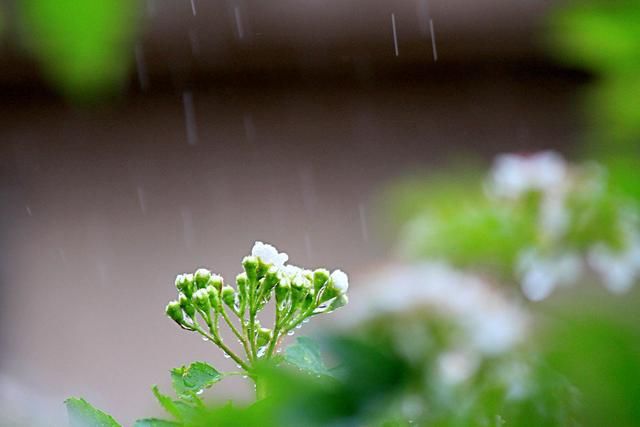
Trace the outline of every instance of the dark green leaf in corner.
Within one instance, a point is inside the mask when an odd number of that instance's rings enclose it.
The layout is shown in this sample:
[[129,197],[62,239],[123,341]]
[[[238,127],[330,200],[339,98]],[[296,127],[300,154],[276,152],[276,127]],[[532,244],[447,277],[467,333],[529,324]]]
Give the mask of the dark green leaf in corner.
[[83,399],[77,398],[70,398],[65,401],[69,418],[70,427],[122,427],[111,416],[95,408]]
[[314,341],[307,337],[299,337],[295,344],[288,346],[285,352],[285,361],[294,366],[300,369],[316,375],[321,375],[330,376],[331,374],[325,365],[321,357],[319,345]]
[[220,380],[223,376],[217,370],[208,364],[203,362],[195,362],[190,365],[172,369],[171,374],[172,383],[177,396],[181,398],[187,398],[192,396],[211,386]]

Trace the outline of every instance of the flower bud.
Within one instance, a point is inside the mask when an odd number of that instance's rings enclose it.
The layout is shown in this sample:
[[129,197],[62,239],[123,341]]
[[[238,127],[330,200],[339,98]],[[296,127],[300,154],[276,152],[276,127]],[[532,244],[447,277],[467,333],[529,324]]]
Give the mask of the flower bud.
[[330,278],[330,274],[328,270],[321,268],[320,269],[316,269],[313,273],[313,282],[315,290],[317,291],[327,284]]
[[182,309],[189,317],[194,317],[195,313],[195,308],[189,299],[184,295],[180,295],[179,299],[179,303]]
[[285,280],[281,280],[276,286],[275,289],[276,303],[277,303],[279,307],[285,300],[288,296],[291,288],[289,282]]
[[233,308],[233,307],[235,303],[235,290],[230,286],[223,286],[221,292],[221,298],[224,303],[228,306]]
[[203,268],[200,268],[195,272],[194,276],[194,280],[197,288],[200,289],[205,288],[209,280],[211,277],[211,273],[212,272],[207,269]]
[[331,303],[327,311],[330,312],[335,310],[344,306],[348,303],[349,300],[347,295],[345,294],[341,294],[341,295],[334,299]]
[[249,283],[255,283],[258,277],[257,272],[259,261],[257,257],[253,256],[247,256],[243,259],[242,263]]
[[241,273],[236,276],[236,282],[239,294],[242,296],[246,295],[247,289],[247,274],[245,273]]
[[196,307],[203,311],[207,313],[209,312],[211,307],[209,297],[209,292],[205,289],[200,289],[194,293],[193,298],[194,303]]
[[330,278],[330,284],[333,289],[337,291],[338,294],[344,294],[347,292],[349,285],[348,280],[348,276],[342,271],[338,269],[332,272]]
[[278,270],[275,268],[270,268],[265,274],[261,284],[263,295],[269,293],[273,288],[279,281]]
[[165,311],[168,317],[175,321],[177,324],[182,324],[184,315],[180,303],[177,301],[172,301],[167,304]]
[[211,306],[215,311],[219,311],[221,308],[220,294],[218,290],[214,286],[210,285],[209,284],[206,288]]
[[177,289],[184,294],[187,298],[191,298],[194,290],[194,283],[192,274],[181,274],[176,277],[175,285]]
[[257,338],[256,343],[258,347],[262,347],[268,344],[272,337],[272,330],[268,328],[259,328],[257,332]]
[[222,276],[215,274],[214,274],[210,277],[208,285],[210,285],[217,289],[220,292],[224,283]]

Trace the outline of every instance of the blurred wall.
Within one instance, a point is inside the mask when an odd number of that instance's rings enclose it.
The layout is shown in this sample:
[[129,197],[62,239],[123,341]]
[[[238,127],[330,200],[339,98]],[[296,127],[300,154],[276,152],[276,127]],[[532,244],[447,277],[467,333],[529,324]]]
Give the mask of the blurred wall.
[[[0,143],[2,214],[0,369],[24,385],[52,399],[54,415],[63,416],[62,398],[80,394],[126,423],[140,416],[159,412],[148,387],[155,383],[168,386],[168,368],[202,358],[226,369],[233,367],[208,343],[181,331],[162,315],[165,303],[176,296],[172,281],[177,273],[205,265],[231,278],[239,271],[239,262],[255,240],[270,241],[289,254],[293,263],[345,268],[356,279],[371,263],[385,261],[392,243],[380,238],[386,224],[374,216],[372,199],[381,186],[408,172],[434,170],[461,153],[474,153],[487,161],[496,151],[548,148],[570,150],[579,132],[574,92],[583,77],[546,64],[536,49],[534,33],[546,2],[527,1],[383,2],[195,2],[195,17],[189,2],[158,1],[144,3],[143,75],[132,54],[131,86],[115,102],[89,107],[69,104],[45,87],[34,64],[14,51],[11,63],[3,65],[3,92],[0,107]],[[427,21],[432,18],[436,29],[438,59],[435,63]],[[396,17],[399,56],[395,57],[390,14]],[[231,381],[218,392],[242,393],[243,384]],[[242,23],[242,38],[238,32],[237,9]]]

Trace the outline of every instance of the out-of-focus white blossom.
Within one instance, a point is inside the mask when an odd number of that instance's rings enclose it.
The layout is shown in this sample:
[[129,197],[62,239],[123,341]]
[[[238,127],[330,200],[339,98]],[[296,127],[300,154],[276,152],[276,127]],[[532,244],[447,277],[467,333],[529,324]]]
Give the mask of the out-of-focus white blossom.
[[283,267],[288,260],[288,256],[285,252],[279,253],[275,247],[269,244],[264,243],[260,241],[256,241],[252,249],[251,254],[253,256],[259,257],[264,263],[271,264],[278,268]]
[[400,313],[421,310],[430,315],[438,315],[458,326],[462,332],[459,347],[489,355],[494,355],[510,350],[525,338],[529,323],[529,318],[523,308],[518,305],[487,283],[477,277],[457,271],[442,263],[423,263],[410,265],[398,265],[374,273],[350,310],[352,320],[356,325],[373,317],[383,316],[389,313]]
[[574,284],[581,275],[583,264],[579,256],[573,253],[557,254],[553,256],[542,256],[536,251],[531,249],[524,252],[519,256],[517,270],[521,278],[521,285],[524,295],[529,299],[533,301],[539,301],[548,297],[558,285]]
[[476,371],[480,362],[478,355],[465,350],[455,350],[442,353],[437,360],[438,374],[441,381],[445,384],[450,386],[459,384],[470,378]]
[[545,151],[528,155],[504,154],[497,157],[492,170],[489,183],[491,191],[499,197],[516,198],[529,191],[552,192],[561,190],[565,184],[568,175],[567,164],[560,155],[552,151]]
[[640,277],[640,236],[634,236],[623,250],[615,251],[602,244],[594,246],[589,252],[588,257],[588,261],[590,266],[602,279],[605,285],[609,291],[617,294],[627,292]]

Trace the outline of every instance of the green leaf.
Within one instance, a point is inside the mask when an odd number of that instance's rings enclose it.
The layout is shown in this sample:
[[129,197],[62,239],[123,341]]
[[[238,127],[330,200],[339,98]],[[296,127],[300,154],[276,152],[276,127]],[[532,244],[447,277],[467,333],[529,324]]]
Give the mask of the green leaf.
[[178,427],[182,425],[178,423],[170,421],[152,418],[148,418],[146,419],[141,419],[136,421],[133,427]]
[[153,394],[157,399],[160,404],[167,412],[173,416],[178,419],[182,419],[182,411],[178,407],[174,401],[168,396],[162,394],[156,385],[152,389]]
[[95,408],[85,400],[80,398],[70,398],[65,401],[69,418],[70,427],[122,427],[111,416]]
[[172,369],[171,374],[173,387],[179,398],[190,398],[219,381],[222,377],[221,373],[205,362],[195,362],[190,365]]
[[299,337],[295,344],[288,346],[285,352],[285,361],[298,368],[313,374],[320,375],[330,376],[331,374],[321,358],[320,349],[319,345],[314,341],[307,337]]

